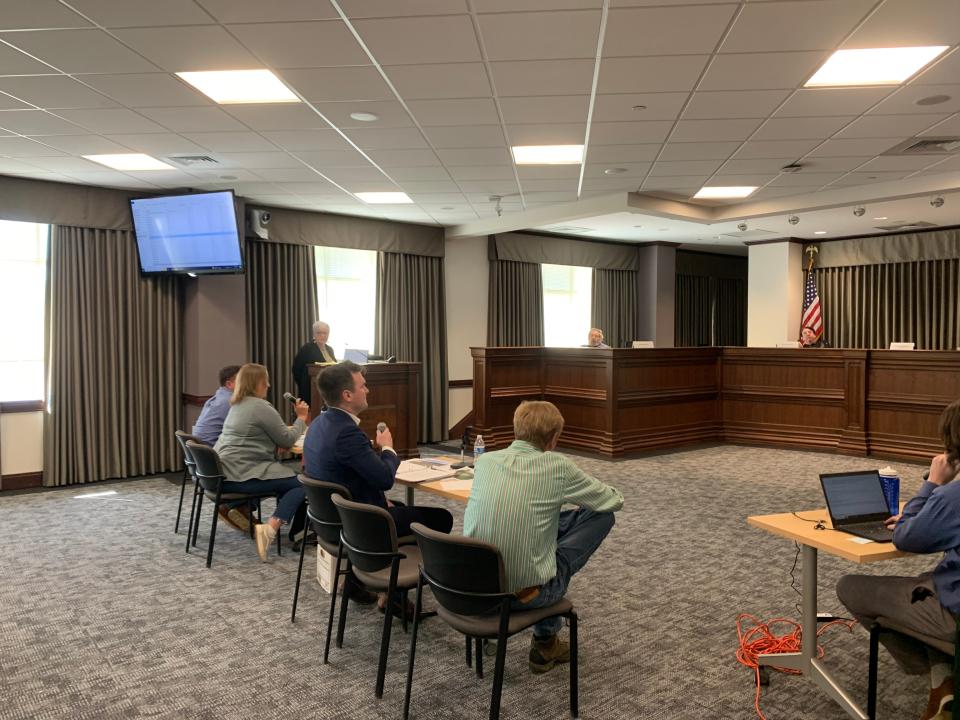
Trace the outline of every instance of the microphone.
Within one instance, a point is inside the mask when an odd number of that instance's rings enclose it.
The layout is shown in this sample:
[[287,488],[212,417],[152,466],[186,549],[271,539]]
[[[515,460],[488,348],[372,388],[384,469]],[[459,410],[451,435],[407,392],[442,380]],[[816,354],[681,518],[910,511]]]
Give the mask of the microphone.
[[461,455],[460,462],[451,464],[451,469],[461,469],[469,466],[465,459],[465,449],[469,439],[469,434],[470,428],[469,426],[464,429],[464,431],[461,443]]
[[283,397],[295,406],[299,399],[294,396],[289,392],[283,392]]
[[387,427],[386,423],[381,421],[377,425],[377,431],[378,433],[382,433],[386,431]]

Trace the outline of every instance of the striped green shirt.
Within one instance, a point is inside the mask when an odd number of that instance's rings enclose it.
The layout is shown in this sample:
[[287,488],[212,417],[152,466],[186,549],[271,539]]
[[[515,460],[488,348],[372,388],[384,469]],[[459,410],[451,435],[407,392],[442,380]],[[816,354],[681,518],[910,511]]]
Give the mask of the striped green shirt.
[[587,509],[604,512],[620,510],[624,502],[620,491],[593,478],[562,454],[542,451],[526,441],[514,441],[507,449],[483,454],[476,463],[474,480],[464,519],[464,535],[477,538],[498,546],[504,559],[508,590],[512,592],[547,582],[556,575],[556,548],[560,509],[564,503],[571,503]]

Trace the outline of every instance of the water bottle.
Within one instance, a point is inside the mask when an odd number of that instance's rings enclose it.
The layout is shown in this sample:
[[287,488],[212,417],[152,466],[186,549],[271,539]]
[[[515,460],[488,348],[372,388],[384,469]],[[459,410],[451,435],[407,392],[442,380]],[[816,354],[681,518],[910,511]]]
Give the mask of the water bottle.
[[479,458],[484,452],[485,450],[485,444],[482,435],[478,434],[475,441],[473,448],[473,460],[475,465]]

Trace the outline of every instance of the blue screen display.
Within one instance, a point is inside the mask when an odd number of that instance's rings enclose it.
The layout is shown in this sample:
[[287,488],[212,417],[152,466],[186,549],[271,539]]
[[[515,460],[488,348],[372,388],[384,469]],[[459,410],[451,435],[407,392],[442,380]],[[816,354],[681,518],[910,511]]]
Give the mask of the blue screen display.
[[130,200],[142,272],[147,273],[179,272],[184,273],[226,273],[242,271],[243,266],[233,192],[217,192]]

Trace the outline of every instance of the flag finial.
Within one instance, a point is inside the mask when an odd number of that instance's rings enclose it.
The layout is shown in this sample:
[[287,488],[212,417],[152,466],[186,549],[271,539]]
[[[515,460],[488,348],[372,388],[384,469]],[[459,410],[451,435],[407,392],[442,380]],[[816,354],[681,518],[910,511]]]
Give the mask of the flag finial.
[[809,257],[808,266],[808,272],[811,270],[814,264],[815,256],[819,251],[818,247],[814,245],[808,245],[805,250]]

